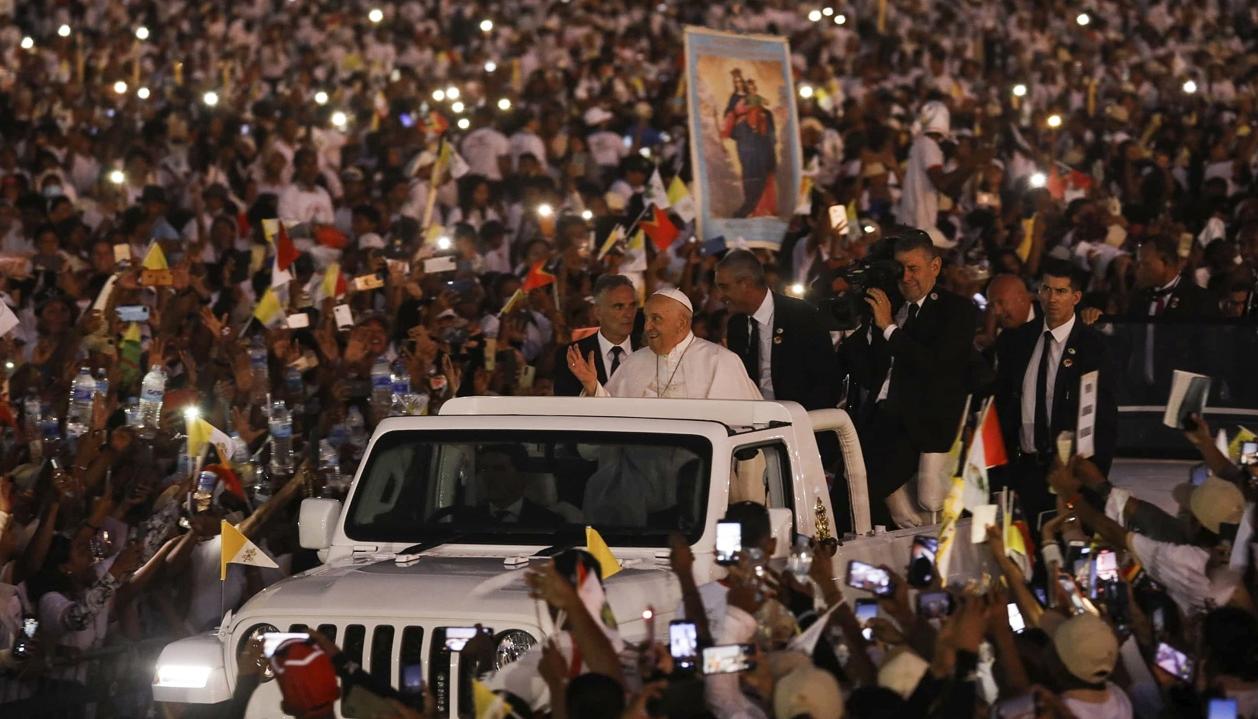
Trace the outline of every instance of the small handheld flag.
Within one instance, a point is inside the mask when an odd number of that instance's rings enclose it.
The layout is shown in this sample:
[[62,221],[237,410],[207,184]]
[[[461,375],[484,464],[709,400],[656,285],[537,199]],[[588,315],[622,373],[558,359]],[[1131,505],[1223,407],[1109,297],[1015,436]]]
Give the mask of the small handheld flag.
[[599,561],[602,576],[605,580],[622,570],[621,565],[597,530],[590,526],[586,526],[586,532],[587,550],[593,557]]

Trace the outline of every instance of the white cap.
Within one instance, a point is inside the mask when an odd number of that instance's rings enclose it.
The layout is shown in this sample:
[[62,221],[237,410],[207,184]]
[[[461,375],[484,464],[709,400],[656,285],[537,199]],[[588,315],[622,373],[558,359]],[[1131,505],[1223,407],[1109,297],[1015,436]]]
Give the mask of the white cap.
[[384,241],[378,233],[365,233],[358,238],[358,246],[361,248],[374,248],[378,249],[386,247]]
[[940,101],[929,101],[923,106],[919,116],[922,133],[929,133],[933,132],[947,136],[950,131],[950,114],[948,108]]
[[669,298],[683,305],[686,310],[693,314],[693,306],[689,298],[681,291],[675,288],[668,288],[659,290],[653,293],[653,296],[661,296]]

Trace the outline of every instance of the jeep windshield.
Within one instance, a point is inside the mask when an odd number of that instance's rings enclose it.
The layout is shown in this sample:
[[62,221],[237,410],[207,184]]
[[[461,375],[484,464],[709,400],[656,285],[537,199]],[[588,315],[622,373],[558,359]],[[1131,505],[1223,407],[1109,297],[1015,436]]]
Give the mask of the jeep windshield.
[[616,546],[666,547],[669,533],[677,530],[694,542],[701,535],[705,522],[712,445],[702,436],[606,432],[482,430],[399,430],[382,435],[375,443],[351,500],[344,533],[354,541],[426,544],[444,543],[582,545],[585,525],[594,526],[609,544]]

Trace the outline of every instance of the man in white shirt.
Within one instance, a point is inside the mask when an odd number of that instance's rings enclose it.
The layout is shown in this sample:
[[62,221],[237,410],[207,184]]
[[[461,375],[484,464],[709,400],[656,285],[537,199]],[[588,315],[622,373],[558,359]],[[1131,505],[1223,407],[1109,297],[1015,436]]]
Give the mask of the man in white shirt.
[[763,400],[761,392],[748,376],[738,356],[717,344],[695,337],[691,331],[693,306],[685,294],[675,289],[657,291],[648,300],[645,308],[647,348],[640,349],[629,357],[605,386],[599,383],[593,354],[582,357],[577,348],[570,348],[568,354],[569,368],[582,384],[587,396],[736,399]]
[[279,219],[291,224],[314,223],[331,225],[336,221],[331,198],[327,191],[316,183],[319,176],[317,157],[312,149],[304,147],[297,151],[294,157],[294,183],[286,187],[279,197],[278,206]]
[[518,172],[521,155],[532,154],[544,168],[547,164],[547,154],[545,144],[538,134],[542,125],[535,112],[527,111],[520,129],[511,136],[509,143],[513,171]]
[[494,127],[492,111],[487,107],[478,109],[475,118],[478,128],[469,133],[464,139],[460,147],[462,155],[472,173],[481,175],[493,182],[500,182],[511,170],[511,144],[507,137]]
[[[923,107],[919,117],[922,128],[911,146],[898,215],[900,223],[926,231],[936,246],[953,246],[936,227],[939,208],[939,193],[956,194],[976,167],[975,156],[959,162],[953,170],[945,172],[943,152],[939,143],[950,133],[950,115],[946,106],[940,101],[929,101]],[[981,160],[985,164],[988,158],[984,156]]]
[[618,166],[621,160],[628,155],[628,150],[625,146],[622,138],[617,134],[606,129],[607,124],[615,117],[612,113],[602,108],[596,106],[587,111],[584,116],[585,124],[591,128],[591,132],[586,139],[589,151],[595,162],[607,173],[613,172]]

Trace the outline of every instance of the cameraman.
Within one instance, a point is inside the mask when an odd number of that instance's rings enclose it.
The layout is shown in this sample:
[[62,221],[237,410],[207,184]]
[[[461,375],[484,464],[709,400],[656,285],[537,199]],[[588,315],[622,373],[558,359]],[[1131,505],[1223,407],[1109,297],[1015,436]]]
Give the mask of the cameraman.
[[923,521],[904,486],[917,470],[922,453],[947,453],[955,435],[965,401],[966,387],[962,380],[971,354],[978,312],[971,302],[936,286],[942,263],[928,235],[920,230],[904,228],[894,233],[894,259],[902,266],[897,286],[905,301],[897,308],[884,290],[870,287],[865,297],[873,318],[853,336],[847,355],[852,364],[853,378],[870,392],[872,413],[860,425],[860,435],[868,469],[871,516],[876,524],[904,527],[920,526]]

